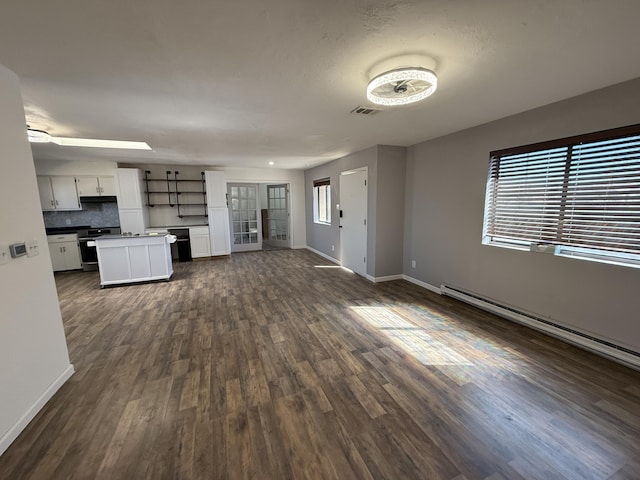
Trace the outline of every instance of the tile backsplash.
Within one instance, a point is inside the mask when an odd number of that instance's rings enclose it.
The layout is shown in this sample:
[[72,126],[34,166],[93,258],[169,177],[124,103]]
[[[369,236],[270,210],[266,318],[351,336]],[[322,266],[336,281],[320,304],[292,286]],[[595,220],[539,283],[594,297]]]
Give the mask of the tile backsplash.
[[56,228],[72,226],[88,225],[92,227],[115,227],[120,226],[117,203],[115,202],[106,202],[104,203],[89,203],[83,204],[83,209],[76,211],[51,211],[43,212],[44,222],[46,228]]

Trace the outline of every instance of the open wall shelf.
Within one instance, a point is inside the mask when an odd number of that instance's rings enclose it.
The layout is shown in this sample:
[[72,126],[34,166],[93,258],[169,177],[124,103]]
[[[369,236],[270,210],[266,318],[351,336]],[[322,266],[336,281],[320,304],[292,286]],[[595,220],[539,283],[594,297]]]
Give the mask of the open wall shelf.
[[[145,170],[145,185],[146,205],[149,207],[169,207],[177,209],[177,215],[179,218],[190,217],[207,217],[206,188],[205,176],[204,172],[200,172],[201,179],[183,179],[179,178],[179,171],[174,171],[166,170],[166,178],[154,178],[150,177],[151,171]],[[202,209],[202,214],[185,213],[185,209],[190,211],[194,210],[186,207],[197,207]]]

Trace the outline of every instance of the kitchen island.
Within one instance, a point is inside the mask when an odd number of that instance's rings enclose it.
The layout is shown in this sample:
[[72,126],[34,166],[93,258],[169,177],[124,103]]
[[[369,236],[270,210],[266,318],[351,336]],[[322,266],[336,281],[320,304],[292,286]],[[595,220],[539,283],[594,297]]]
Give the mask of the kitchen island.
[[150,234],[148,235],[125,236],[119,235],[105,235],[94,239],[97,254],[101,288],[110,285],[161,280],[169,280],[173,274],[170,244],[176,242],[176,236],[168,234]]

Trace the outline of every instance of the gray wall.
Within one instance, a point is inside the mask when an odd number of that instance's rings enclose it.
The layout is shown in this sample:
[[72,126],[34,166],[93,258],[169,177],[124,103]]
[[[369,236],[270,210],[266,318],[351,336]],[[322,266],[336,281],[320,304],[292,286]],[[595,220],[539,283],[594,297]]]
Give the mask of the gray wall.
[[[305,195],[307,238],[307,245],[312,248],[338,260],[340,259],[340,253],[339,213],[335,206],[340,203],[339,188],[339,182],[340,172],[346,171],[362,167],[368,167],[368,206],[367,255],[368,259],[367,266],[367,274],[373,276],[375,272],[375,223],[371,223],[375,216],[376,206],[375,201],[377,189],[377,146],[344,157],[324,165],[305,171]],[[316,224],[313,220],[313,181],[330,177],[331,187],[331,201],[332,205],[331,220],[331,225]],[[336,248],[332,251],[331,245]]]
[[378,145],[378,168],[375,228],[376,262],[375,277],[381,277],[401,274],[403,269],[403,252],[404,222],[405,184],[406,160],[407,149],[402,147]]
[[[307,233],[307,245],[339,261],[340,257],[340,238],[338,209],[335,208],[340,202],[339,181],[341,172],[367,166],[368,170],[367,243],[367,276],[380,277],[402,274],[402,264],[404,192],[406,157],[406,147],[400,147],[379,145],[347,156],[324,165],[305,171],[305,178]],[[330,225],[314,224],[313,219],[313,181],[327,177],[331,178],[332,221]]]
[[[640,123],[640,79],[631,81],[410,147],[407,156],[404,243],[404,274],[435,286],[445,283],[461,287],[550,319],[640,350],[640,324],[637,320],[640,309],[640,271],[636,269],[481,245],[484,200],[489,154],[493,150],[633,124]],[[417,268],[411,268],[411,260],[417,261]]]

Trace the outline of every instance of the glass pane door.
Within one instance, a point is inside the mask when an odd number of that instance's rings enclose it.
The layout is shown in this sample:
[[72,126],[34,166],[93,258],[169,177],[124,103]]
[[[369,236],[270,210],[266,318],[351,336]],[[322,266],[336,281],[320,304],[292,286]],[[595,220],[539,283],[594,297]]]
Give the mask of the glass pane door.
[[279,247],[290,247],[289,234],[288,188],[288,185],[267,185],[268,215],[268,242],[270,246]]
[[258,198],[257,194],[258,188],[256,184],[228,184],[229,210],[230,214],[231,228],[232,252],[237,252],[255,250],[262,249],[261,221],[258,212]]

